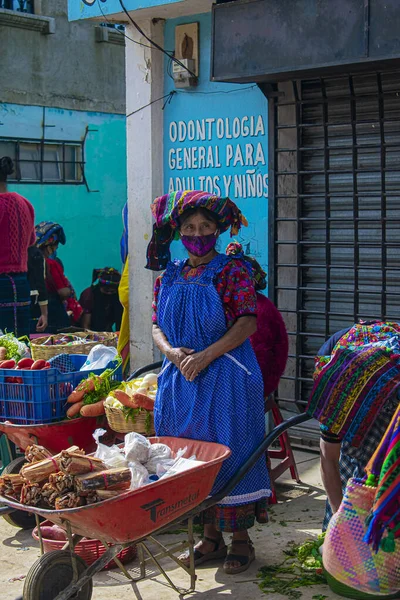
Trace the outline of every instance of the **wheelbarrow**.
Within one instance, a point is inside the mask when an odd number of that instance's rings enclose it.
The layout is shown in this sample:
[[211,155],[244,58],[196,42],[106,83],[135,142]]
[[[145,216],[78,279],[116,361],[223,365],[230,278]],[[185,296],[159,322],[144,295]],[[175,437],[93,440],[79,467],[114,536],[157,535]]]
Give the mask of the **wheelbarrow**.
[[[35,600],[39,597],[43,600],[90,600],[93,586],[92,578],[108,563],[113,559],[127,578],[133,582],[146,578],[146,566],[150,562],[156,566],[173,589],[180,594],[187,594],[195,591],[195,584],[193,520],[198,514],[221,501],[265,453],[269,447],[284,431],[309,419],[307,415],[301,414],[293,417],[276,427],[252,453],[236,474],[216,496],[208,497],[222,463],[230,455],[230,450],[222,445],[178,438],[151,438],[152,442],[166,443],[175,451],[184,446],[188,445],[188,455],[195,453],[198,460],[204,461],[204,464],[134,491],[129,491],[100,503],[72,509],[50,510],[34,507],[23,507],[18,503],[0,496],[0,501],[7,505],[0,513],[10,510],[20,509],[34,513],[37,521],[41,549],[43,553],[43,543],[41,539],[39,517],[60,525],[66,530],[68,540],[63,549],[43,554],[29,570],[24,587],[23,600]],[[84,536],[99,539],[108,550],[88,568],[82,559],[74,553],[74,548]],[[135,580],[117,558],[117,554],[133,544],[137,545],[141,574]],[[190,576],[190,585],[186,590],[176,586],[159,561],[168,556]],[[178,526],[184,519],[188,523],[188,540],[167,548],[155,536]],[[174,555],[182,550],[189,548],[189,567]],[[149,541],[157,547],[156,555],[148,545]]]
[[[8,463],[2,470],[2,474],[18,473],[26,460],[24,456],[15,457],[15,452],[10,442],[23,451],[31,444],[38,444],[45,447],[55,455],[70,446],[75,445],[83,449],[87,453],[94,452],[96,444],[92,434],[99,427],[107,429],[107,438],[103,437],[104,443],[113,443],[116,437],[108,427],[105,415],[99,417],[84,417],[45,424],[16,425],[9,422],[0,422],[0,440],[3,462]],[[32,529],[35,525],[35,518],[33,514],[21,510],[17,510],[9,514],[3,515],[6,521],[15,526],[24,529]]]
[[[139,581],[145,578],[147,564],[152,563],[166,579],[169,585],[180,595],[195,591],[195,583],[193,519],[205,510],[213,506],[226,497],[278,438],[291,427],[307,421],[310,417],[305,414],[299,414],[278,425],[265,438],[260,446],[252,450],[243,465],[219,493],[210,498],[209,494],[222,463],[230,454],[230,450],[223,445],[179,438],[149,438],[153,442],[165,442],[175,451],[184,446],[188,446],[188,455],[195,454],[199,461],[204,461],[203,465],[135,490],[127,492],[98,504],[58,511],[25,506],[0,496],[0,501],[7,505],[0,509],[0,516],[16,509],[33,513],[36,519],[42,556],[34,564],[29,571],[24,585],[23,600],[37,600],[40,591],[40,600],[91,600],[94,575],[101,571],[112,559],[130,581]],[[44,554],[40,530],[40,517],[60,525],[66,530],[67,541],[63,549]],[[83,536],[100,539],[107,551],[89,567],[73,550]],[[160,563],[164,557],[169,557],[190,576],[190,584],[186,590],[175,585]],[[137,545],[140,568],[140,577],[133,578],[116,556],[130,545]],[[188,535],[187,540],[166,548],[155,536],[169,531],[183,522],[187,521]],[[132,374],[131,379],[161,367],[162,362],[157,362],[137,370]],[[189,567],[181,561],[174,554],[189,549]],[[153,551],[148,542],[157,548]],[[127,520],[126,515],[133,516]]]

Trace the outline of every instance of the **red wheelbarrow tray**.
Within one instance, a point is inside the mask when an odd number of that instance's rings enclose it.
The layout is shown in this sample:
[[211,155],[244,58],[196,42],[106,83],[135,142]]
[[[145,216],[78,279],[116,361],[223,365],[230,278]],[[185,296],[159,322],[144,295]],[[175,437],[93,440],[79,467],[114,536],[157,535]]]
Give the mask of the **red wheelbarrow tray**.
[[106,417],[102,416],[100,417],[82,417],[75,419],[70,419],[47,424],[39,424],[19,425],[8,422],[0,422],[0,432],[5,434],[9,440],[13,442],[17,447],[24,451],[30,444],[38,444],[44,446],[51,452],[56,454],[73,445],[79,446],[84,449],[86,453],[92,452],[96,449],[96,444],[92,434],[98,427],[108,429]]
[[210,493],[223,461],[232,454],[229,448],[219,444],[182,438],[160,437],[150,439],[151,443],[162,443],[168,445],[175,453],[181,448],[188,447],[185,456],[196,455],[196,459],[205,463],[185,471],[132,491],[127,491],[115,497],[98,503],[72,509],[52,510],[29,506],[24,506],[17,502],[0,496],[0,501],[10,507],[37,514],[65,528],[65,521],[70,523],[73,533],[114,544],[134,542],[156,531],[202,503]]

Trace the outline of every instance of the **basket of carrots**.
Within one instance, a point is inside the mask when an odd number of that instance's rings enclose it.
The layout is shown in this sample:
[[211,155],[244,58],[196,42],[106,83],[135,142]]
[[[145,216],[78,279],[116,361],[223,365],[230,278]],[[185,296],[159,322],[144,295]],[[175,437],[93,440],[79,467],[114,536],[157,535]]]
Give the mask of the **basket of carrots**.
[[69,406],[66,414],[68,418],[81,417],[79,416],[90,417],[97,417],[105,414],[105,401],[109,394],[115,389],[119,388],[121,382],[114,380],[114,375],[119,366],[120,360],[117,369],[107,369],[99,375],[92,373],[85,379],[80,382],[79,384],[68,397],[67,402]]
[[124,382],[117,388],[111,391],[104,403],[105,412],[109,426],[114,432],[123,433],[135,432],[145,435],[155,435],[153,409],[157,390],[157,374],[150,373],[144,377],[138,378],[128,382]]

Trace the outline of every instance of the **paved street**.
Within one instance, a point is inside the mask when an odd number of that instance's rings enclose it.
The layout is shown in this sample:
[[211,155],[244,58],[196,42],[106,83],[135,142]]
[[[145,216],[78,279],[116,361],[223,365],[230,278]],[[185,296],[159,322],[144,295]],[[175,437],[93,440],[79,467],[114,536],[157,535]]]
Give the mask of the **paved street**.
[[[283,551],[291,539],[299,543],[308,537],[317,535],[323,515],[325,498],[320,480],[318,454],[306,452],[295,452],[303,484],[299,486],[293,483],[285,472],[280,481],[278,490],[279,504],[272,507],[269,525],[257,525],[251,532],[256,547],[257,559],[248,571],[238,576],[225,575],[219,565],[211,563],[199,568],[196,592],[190,597],[194,599],[209,600],[229,596],[233,599],[272,600],[280,600],[283,596],[273,594],[267,595],[260,591],[257,585],[257,571],[262,565],[275,564],[283,558]],[[0,524],[0,534],[2,542],[0,549],[0,584],[2,589],[1,600],[16,600],[22,593],[26,573],[39,555],[38,544],[32,538],[30,532],[19,531],[1,519]],[[155,600],[162,596],[163,600],[177,600],[177,594],[166,586],[164,580],[154,572],[149,579],[135,585],[127,584],[123,575],[116,570],[112,570],[96,575],[94,582],[93,600],[118,600],[133,598],[140,600]],[[316,586],[312,588],[303,588],[302,600],[310,600],[317,594],[325,595],[331,600],[339,598],[325,586]],[[183,587],[189,580],[175,568],[173,561],[164,561],[173,580]],[[177,533],[162,536],[163,543],[167,545],[184,538],[183,534]],[[136,565],[135,561],[129,564],[128,569],[134,574]]]

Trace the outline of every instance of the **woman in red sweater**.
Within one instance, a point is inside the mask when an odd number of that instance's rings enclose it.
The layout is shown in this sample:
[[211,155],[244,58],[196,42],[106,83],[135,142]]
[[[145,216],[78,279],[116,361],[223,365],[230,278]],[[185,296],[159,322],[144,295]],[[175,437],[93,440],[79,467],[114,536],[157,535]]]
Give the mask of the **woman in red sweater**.
[[[283,319],[279,311],[269,299],[259,292],[265,289],[267,285],[265,272],[254,258],[246,256],[243,258],[251,265],[257,301],[257,330],[250,338],[251,343],[262,373],[264,385],[264,397],[266,398],[277,389],[281,377],[285,369],[288,356],[288,337]],[[229,244],[226,250],[226,254],[231,255],[242,254],[242,245],[236,242]]]
[[35,243],[34,214],[33,206],[25,198],[14,192],[7,192],[7,177],[13,173],[14,169],[13,161],[8,157],[1,157],[0,162],[0,301],[0,331],[14,333],[15,337],[29,336],[30,326],[30,289],[27,274],[28,248]]

